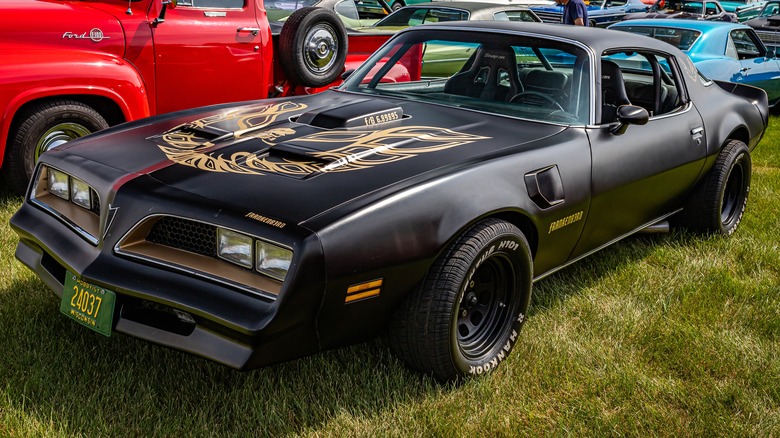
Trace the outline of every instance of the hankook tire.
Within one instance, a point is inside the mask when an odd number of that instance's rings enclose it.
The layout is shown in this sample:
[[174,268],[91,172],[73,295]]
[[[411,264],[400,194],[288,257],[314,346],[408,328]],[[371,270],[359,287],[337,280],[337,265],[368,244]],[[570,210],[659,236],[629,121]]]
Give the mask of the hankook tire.
[[736,230],[743,216],[747,204],[750,188],[752,165],[750,154],[747,147],[743,142],[736,140],[730,140],[718,156],[715,163],[704,181],[697,186],[683,212],[681,219],[682,225],[694,231],[713,234],[730,235]]
[[390,327],[390,343],[396,354],[412,367],[430,374],[441,380],[453,380],[490,372],[507,357],[518,338],[530,299],[532,280],[532,262],[530,249],[524,234],[512,224],[494,219],[489,219],[475,225],[456,240],[433,264],[421,285],[407,299],[398,310]]

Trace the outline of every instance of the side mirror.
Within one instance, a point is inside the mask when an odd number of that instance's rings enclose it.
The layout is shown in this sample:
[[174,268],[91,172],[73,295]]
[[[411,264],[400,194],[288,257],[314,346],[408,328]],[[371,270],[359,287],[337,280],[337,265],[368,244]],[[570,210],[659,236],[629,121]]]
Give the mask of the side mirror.
[[174,10],[177,5],[178,0],[162,0],[160,5],[162,5],[159,16],[153,21],[153,25],[156,26],[165,21],[165,17],[168,7]]
[[776,50],[775,48],[767,48],[767,51],[765,57],[768,59],[773,59],[777,57]]
[[618,126],[612,129],[612,133],[616,135],[622,135],[627,129],[629,125],[645,125],[649,119],[649,114],[646,109],[638,106],[630,105],[622,105],[617,108],[617,118],[619,122]]

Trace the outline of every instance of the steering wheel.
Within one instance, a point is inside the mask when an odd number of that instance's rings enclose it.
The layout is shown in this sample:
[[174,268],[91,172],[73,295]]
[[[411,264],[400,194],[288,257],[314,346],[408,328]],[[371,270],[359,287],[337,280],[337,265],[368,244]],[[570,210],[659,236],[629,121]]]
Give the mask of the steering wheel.
[[[533,96],[541,98],[545,102],[542,102],[542,107],[548,107],[565,112],[564,108],[562,107],[560,103],[550,96],[539,92],[533,91],[524,91],[517,94],[510,99],[510,102],[518,102],[522,103],[526,101],[527,98]],[[532,99],[529,101],[536,103],[539,101]],[[551,105],[544,105],[544,103],[547,103]]]

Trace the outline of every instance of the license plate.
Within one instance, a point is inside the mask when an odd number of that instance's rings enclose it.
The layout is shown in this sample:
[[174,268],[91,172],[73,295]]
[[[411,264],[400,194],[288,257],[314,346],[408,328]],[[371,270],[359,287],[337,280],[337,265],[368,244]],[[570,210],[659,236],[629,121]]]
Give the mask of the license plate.
[[116,294],[114,292],[78,279],[74,274],[67,272],[60,307],[61,312],[85,326],[106,336],[111,334]]

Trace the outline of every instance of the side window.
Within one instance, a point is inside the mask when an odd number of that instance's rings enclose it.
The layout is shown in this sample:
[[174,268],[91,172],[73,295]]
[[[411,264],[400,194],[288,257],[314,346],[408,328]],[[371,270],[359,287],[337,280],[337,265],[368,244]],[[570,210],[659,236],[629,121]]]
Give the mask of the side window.
[[728,36],[725,56],[738,60],[739,59],[738,54],[735,43],[731,35]]
[[735,30],[731,32],[730,38],[733,42],[738,59],[742,60],[747,59],[752,59],[763,56],[763,52],[751,37],[747,30]]
[[678,70],[673,58],[665,54],[648,52],[629,52],[609,53],[602,57],[602,123],[610,123],[615,121],[617,107],[628,104],[642,107],[647,110],[651,117],[674,112],[683,106],[681,78],[677,75]]
[[720,8],[719,8],[717,3],[709,2],[706,3],[705,15],[716,15],[721,12]]
[[529,12],[525,11],[502,11],[494,14],[494,21],[510,21],[529,22],[533,22],[535,21],[533,17]]
[[335,5],[334,9],[337,14],[350,19],[357,20],[360,18],[354,1],[352,0],[345,0],[340,2]]
[[179,0],[177,4],[179,6],[187,6],[199,8],[235,9],[240,9],[244,7],[244,0]]

